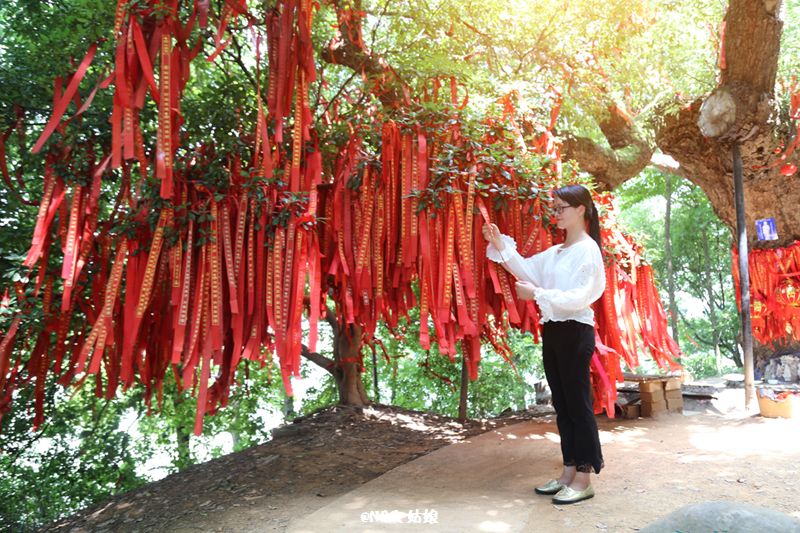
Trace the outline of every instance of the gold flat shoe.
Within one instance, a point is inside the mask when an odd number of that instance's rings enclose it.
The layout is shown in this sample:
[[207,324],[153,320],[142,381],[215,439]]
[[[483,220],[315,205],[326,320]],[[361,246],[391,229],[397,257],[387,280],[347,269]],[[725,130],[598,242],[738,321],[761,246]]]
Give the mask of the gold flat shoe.
[[553,503],[558,504],[569,504],[574,503],[594,497],[595,494],[591,483],[584,491],[576,491],[567,486],[557,493],[552,500]]
[[534,489],[537,494],[542,494],[547,495],[556,494],[567,486],[551,478],[547,483]]

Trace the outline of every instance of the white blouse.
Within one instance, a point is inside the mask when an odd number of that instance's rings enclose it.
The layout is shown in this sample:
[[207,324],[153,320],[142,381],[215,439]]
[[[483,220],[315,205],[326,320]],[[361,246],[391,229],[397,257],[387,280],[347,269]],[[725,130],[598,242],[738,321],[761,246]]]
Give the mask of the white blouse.
[[504,265],[522,281],[528,281],[537,286],[534,295],[541,312],[540,322],[573,320],[594,326],[594,313],[590,305],[602,296],[605,288],[605,273],[601,252],[595,241],[590,238],[583,239],[565,248],[561,245],[554,245],[543,252],[524,259],[517,251],[515,242],[510,236],[500,235],[506,247],[501,253],[491,242],[487,248],[487,258]]

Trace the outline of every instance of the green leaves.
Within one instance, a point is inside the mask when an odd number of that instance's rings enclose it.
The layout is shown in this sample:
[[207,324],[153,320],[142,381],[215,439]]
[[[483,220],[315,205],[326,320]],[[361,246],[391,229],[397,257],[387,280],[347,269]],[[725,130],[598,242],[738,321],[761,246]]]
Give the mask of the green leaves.
[[32,387],[22,390],[11,411],[3,416],[0,443],[4,452],[0,457],[0,468],[5,473],[0,480],[0,527],[5,531],[26,531],[56,519],[77,509],[98,502],[119,491],[131,490],[146,481],[135,472],[136,459],[133,454],[129,437],[120,423],[129,407],[129,402],[125,399],[109,402],[95,398],[91,390],[85,389],[70,397],[70,393],[49,382],[46,387],[45,406],[48,421],[37,433],[30,430],[30,417],[26,412],[33,391]]

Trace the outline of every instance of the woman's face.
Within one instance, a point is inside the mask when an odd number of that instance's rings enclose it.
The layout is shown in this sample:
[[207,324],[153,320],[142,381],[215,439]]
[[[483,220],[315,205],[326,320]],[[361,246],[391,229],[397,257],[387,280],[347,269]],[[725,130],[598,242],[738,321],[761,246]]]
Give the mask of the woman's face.
[[555,217],[558,229],[567,229],[583,222],[585,206],[573,207],[557,196],[554,200]]

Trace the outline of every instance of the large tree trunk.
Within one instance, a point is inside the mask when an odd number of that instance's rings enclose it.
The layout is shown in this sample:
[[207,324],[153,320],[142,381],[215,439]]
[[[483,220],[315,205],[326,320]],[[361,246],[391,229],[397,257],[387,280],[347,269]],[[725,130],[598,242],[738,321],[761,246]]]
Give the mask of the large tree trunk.
[[347,405],[360,406],[369,405],[371,402],[364,389],[360,361],[360,356],[363,334],[361,326],[356,324],[342,327],[338,322],[334,312],[328,307],[325,319],[333,330],[333,337],[334,359],[332,360],[316,352],[310,352],[306,346],[302,346],[302,355],[306,358],[332,374],[334,377],[339,395],[339,403]]
[[[726,19],[726,68],[722,70],[722,83],[714,93],[729,93],[735,104],[735,119],[729,129],[713,140],[706,139],[698,126],[701,105],[705,99],[700,99],[674,116],[667,115],[656,135],[656,143],[661,150],[679,162],[683,175],[701,187],[711,202],[717,215],[733,232],[736,226],[733,187],[731,148],[734,143],[741,145],[747,227],[752,229],[749,239],[751,246],[758,245],[755,228],[755,219],[775,217],[780,239],[771,242],[770,246],[784,246],[800,235],[800,211],[795,207],[800,199],[800,182],[793,183],[780,173],[780,165],[757,169],[776,162],[781,155],[773,153],[783,136],[789,148],[791,124],[781,122],[781,110],[777,109],[775,99],[776,72],[783,22],[778,18],[782,0],[731,0]],[[785,161],[797,163],[796,151]]]
[[363,335],[361,325],[353,324],[347,327],[347,333],[340,331],[335,339],[334,359],[335,357],[334,374],[339,392],[340,403],[348,405],[359,406],[369,405],[370,401],[364,389],[360,361],[360,351]]
[[[793,143],[796,129],[786,118],[786,110],[777,109],[775,98],[776,71],[783,23],[778,16],[783,8],[781,0],[731,0],[726,19],[726,68],[722,70],[722,83],[713,94],[729,94],[735,106],[735,118],[727,129],[715,139],[707,139],[698,126],[702,105],[706,99],[699,99],[674,116],[666,116],[656,134],[656,143],[661,150],[679,162],[682,174],[702,189],[709,199],[718,217],[735,233],[736,224],[731,149],[734,144],[741,145],[746,223],[749,230],[750,247],[776,247],[791,244],[800,234],[800,181],[793,182],[779,172],[781,165],[787,163],[799,164],[797,152],[790,154],[781,164],[766,168],[760,168],[777,162],[781,155],[774,152],[783,137],[785,150]],[[758,243],[755,221],[762,218],[775,218],[779,239],[765,243]],[[756,343],[753,354],[757,357],[767,357],[777,352],[774,348]],[[778,349],[778,353],[789,353],[800,350],[800,343],[790,343]]]

